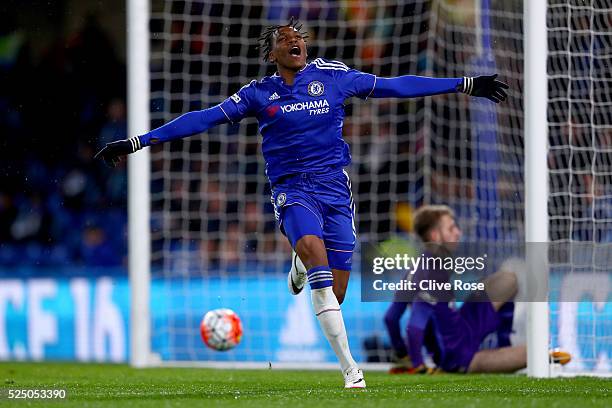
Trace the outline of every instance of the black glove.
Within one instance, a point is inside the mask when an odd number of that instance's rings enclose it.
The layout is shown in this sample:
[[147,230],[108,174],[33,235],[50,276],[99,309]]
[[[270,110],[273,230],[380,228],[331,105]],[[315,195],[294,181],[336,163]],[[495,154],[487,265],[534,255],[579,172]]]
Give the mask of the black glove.
[[506,100],[507,96],[505,89],[510,88],[507,84],[501,81],[497,80],[497,74],[489,76],[464,77],[463,82],[459,90],[462,92],[472,96],[484,97],[496,103]]
[[115,167],[120,161],[122,156],[133,153],[142,148],[140,140],[137,136],[133,138],[109,143],[96,154],[93,158],[101,158],[105,163],[111,167]]

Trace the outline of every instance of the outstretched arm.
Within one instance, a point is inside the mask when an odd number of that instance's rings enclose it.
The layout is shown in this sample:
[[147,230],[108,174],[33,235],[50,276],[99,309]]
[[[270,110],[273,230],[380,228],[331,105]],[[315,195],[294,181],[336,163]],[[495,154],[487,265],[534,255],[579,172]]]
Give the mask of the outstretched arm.
[[109,143],[95,155],[95,158],[102,158],[109,166],[114,167],[120,160],[121,156],[133,153],[143,147],[193,135],[203,132],[217,125],[230,122],[220,105],[217,105],[208,109],[186,113],[168,123],[141,136],[137,136],[130,139]]
[[433,78],[407,75],[393,78],[383,78],[377,77],[371,96],[377,98],[390,97],[407,98],[459,92],[465,93],[472,96],[484,97],[496,103],[503,101],[508,97],[505,89],[508,89],[508,85],[496,79],[497,75],[487,76],[455,78]]

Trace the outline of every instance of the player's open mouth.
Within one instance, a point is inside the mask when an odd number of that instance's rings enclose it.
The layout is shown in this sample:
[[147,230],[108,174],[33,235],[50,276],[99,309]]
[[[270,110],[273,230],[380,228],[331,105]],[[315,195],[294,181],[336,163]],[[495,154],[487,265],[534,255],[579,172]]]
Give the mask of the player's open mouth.
[[289,50],[289,54],[293,56],[300,56],[301,54],[301,50],[298,46],[294,46]]

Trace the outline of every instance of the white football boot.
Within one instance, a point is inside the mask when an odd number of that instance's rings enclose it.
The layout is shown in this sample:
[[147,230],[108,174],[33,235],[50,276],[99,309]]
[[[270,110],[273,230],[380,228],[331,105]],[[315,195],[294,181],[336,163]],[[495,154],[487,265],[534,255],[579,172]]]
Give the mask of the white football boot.
[[356,388],[366,388],[366,384],[362,370],[357,367],[350,367],[343,373],[345,382],[345,389]]
[[291,268],[288,274],[288,286],[289,292],[293,295],[298,295],[303,289],[307,280],[307,272],[306,268],[300,259],[297,255],[295,251],[292,251],[292,263]]

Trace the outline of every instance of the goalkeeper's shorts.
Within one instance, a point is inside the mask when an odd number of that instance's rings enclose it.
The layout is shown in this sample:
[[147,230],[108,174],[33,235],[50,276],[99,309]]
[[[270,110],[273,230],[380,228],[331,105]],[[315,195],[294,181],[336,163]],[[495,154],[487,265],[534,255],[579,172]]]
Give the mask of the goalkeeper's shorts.
[[467,301],[457,310],[446,307],[436,307],[436,329],[442,341],[444,359],[436,362],[445,372],[467,372],[472,359],[486,336],[496,331],[499,325],[499,316],[490,301]]
[[304,173],[281,179],[272,189],[272,202],[274,206],[275,216],[281,231],[288,239],[294,249],[299,239],[306,235],[315,235],[323,240],[326,248],[329,266],[334,269],[351,271],[352,255],[356,240],[356,233],[354,221],[354,205],[349,176],[345,171],[339,170],[323,174]]

